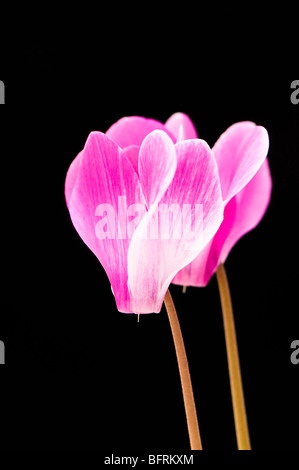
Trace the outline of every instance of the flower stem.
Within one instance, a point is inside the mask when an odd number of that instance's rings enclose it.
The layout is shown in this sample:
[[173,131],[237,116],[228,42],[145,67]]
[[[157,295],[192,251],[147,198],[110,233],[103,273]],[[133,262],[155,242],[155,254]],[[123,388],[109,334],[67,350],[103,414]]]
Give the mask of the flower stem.
[[165,295],[164,302],[169,320],[175,347],[179,370],[183,394],[186,416],[190,442],[191,450],[202,450],[201,440],[199,430],[195,404],[191,380],[187,358],[184,343],[180,326],[176,311],[169,289]]
[[225,269],[222,263],[218,268],[216,274],[221,302],[224,327],[227,355],[229,374],[233,408],[238,450],[251,450],[250,440],[246,413],[245,404],[240,367],[236,335],[232,305],[229,287]]

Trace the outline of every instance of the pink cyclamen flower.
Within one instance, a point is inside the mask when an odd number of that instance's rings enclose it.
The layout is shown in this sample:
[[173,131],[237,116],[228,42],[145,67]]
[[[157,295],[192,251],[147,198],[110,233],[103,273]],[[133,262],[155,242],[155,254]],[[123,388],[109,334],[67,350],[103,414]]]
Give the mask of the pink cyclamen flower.
[[[265,128],[254,123],[246,121],[233,124],[222,134],[212,149],[217,162],[223,199],[225,204],[224,217],[223,221],[214,237],[194,260],[177,274],[173,280],[174,284],[189,286],[205,286],[216,271],[219,265],[224,263],[230,251],[237,241],[246,233],[254,228],[260,221],[264,215],[270,201],[272,186],[272,181],[267,156],[269,144],[268,134]],[[180,121],[180,116],[176,115],[176,121]],[[194,137],[193,130],[189,135]],[[185,131],[186,139],[189,133]]]
[[[73,225],[84,242],[97,257],[104,268],[111,284],[118,310],[127,313],[144,313],[159,312],[167,289],[176,273],[193,260],[214,235],[222,222],[224,209],[217,166],[214,156],[206,142],[197,138],[189,118],[182,119],[184,125],[176,129],[172,123],[164,125],[158,121],[134,116],[122,118],[111,126],[106,133],[91,132],[83,149],[71,164],[66,176],[65,197]],[[169,207],[174,204],[180,209],[185,205],[201,208],[201,225],[194,224],[180,237],[174,236],[171,230],[168,238],[161,235],[164,229],[159,212],[160,206]],[[148,237],[154,221],[158,221],[158,225],[154,225],[159,235]],[[174,215],[172,230],[176,227],[178,221]],[[192,138],[185,141],[186,129]]]

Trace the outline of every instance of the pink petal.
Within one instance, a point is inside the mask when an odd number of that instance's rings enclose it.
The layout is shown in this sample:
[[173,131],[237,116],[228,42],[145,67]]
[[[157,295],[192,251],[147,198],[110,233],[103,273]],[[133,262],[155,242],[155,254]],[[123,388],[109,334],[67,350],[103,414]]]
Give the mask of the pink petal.
[[[138,312],[139,305],[145,306],[144,302],[146,301],[147,312],[159,312],[167,289],[171,281],[177,272],[193,260],[210,240],[218,229],[223,217],[223,204],[217,167],[213,154],[205,141],[198,140],[188,140],[176,144],[177,164],[177,170],[172,182],[160,202],[159,208],[163,203],[169,208],[172,204],[177,204],[183,214],[183,204],[191,204],[193,210],[197,203],[202,209],[202,219],[200,224],[194,228],[193,238],[187,239],[192,235],[191,230],[182,231],[180,238],[174,238],[174,233],[181,219],[178,214],[173,217],[169,239],[160,237],[155,239],[148,236],[154,219],[158,217],[158,206],[154,204],[139,225],[133,236],[129,249],[128,260],[128,267],[129,271],[128,282],[130,291],[134,300],[134,309]],[[159,226],[160,231],[166,229],[160,219]],[[181,226],[185,228],[184,222]]]
[[224,219],[216,234],[210,242],[198,256],[187,266],[180,271],[172,281],[174,284],[196,286],[200,287],[207,285],[211,277],[215,272],[220,263],[224,263],[230,251],[237,241],[246,233],[254,228],[262,219],[269,204],[271,195],[272,183],[268,161],[268,159],[266,159],[256,174],[248,184],[227,203],[224,212]]
[[[124,312],[131,312],[130,298],[127,286],[127,275],[128,271],[127,262],[128,247],[130,242],[130,238],[119,238],[125,235],[127,224],[126,208],[131,204],[138,203],[145,205],[145,202],[137,175],[120,148],[104,134],[97,132],[92,132],[89,136],[82,152],[80,166],[68,205],[72,221],[81,238],[97,257],[107,273],[115,296],[118,309]],[[120,232],[116,223],[115,239],[99,239],[96,235],[97,225],[101,220],[98,209],[101,204],[111,205],[118,217]],[[118,210],[119,196],[126,196],[125,211]],[[70,186],[74,178],[71,171],[67,176],[66,188]],[[112,217],[108,220],[112,222],[116,219]]]
[[198,136],[195,128],[190,118],[186,114],[177,112],[175,113],[166,121],[165,126],[171,133],[175,137],[176,141],[191,139],[196,139]]
[[270,202],[272,187],[272,181],[268,161],[268,159],[266,159],[256,174],[252,179],[229,203],[235,204],[235,216],[233,225],[225,239],[219,258],[219,262],[224,263],[230,251],[237,241],[245,234],[257,226],[263,217]]
[[151,132],[155,130],[162,130],[168,134],[172,139],[175,143],[175,139],[172,135],[161,122],[155,120],[137,116],[130,116],[128,117],[124,117],[119,120],[115,123],[107,130],[106,134],[110,139],[114,141],[122,148],[134,145],[140,146],[144,138]]
[[147,202],[148,207],[156,202],[159,202],[173,179],[176,170],[177,160],[175,147],[171,139],[165,132],[158,130],[152,132],[144,139],[140,148],[138,166],[138,173],[143,192]]
[[202,287],[207,284],[205,275],[207,263],[210,255],[211,250],[211,246],[213,242],[213,238],[203,249],[195,259],[176,274],[172,281],[173,285],[174,284],[185,286],[189,286]]
[[268,134],[265,128],[258,126],[252,122],[239,122],[228,128],[220,137],[213,148],[219,171],[222,193],[225,203],[241,190],[253,177],[261,166],[267,155],[269,144]]
[[138,163],[139,153],[140,147],[136,145],[131,145],[129,146],[124,148],[123,151],[130,162],[136,173],[138,176]]
[[235,218],[235,209],[234,198],[224,207],[224,218],[217,232],[207,245],[191,263],[179,272],[172,282],[175,284],[202,287],[207,285],[211,277],[217,269],[222,248],[224,243],[232,228]]

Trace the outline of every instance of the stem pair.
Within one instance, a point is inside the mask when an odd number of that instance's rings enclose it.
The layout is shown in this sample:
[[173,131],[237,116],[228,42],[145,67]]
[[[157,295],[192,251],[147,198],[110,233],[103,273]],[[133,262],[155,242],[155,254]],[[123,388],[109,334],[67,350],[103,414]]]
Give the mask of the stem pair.
[[[218,268],[216,274],[219,290],[222,309],[225,337],[231,391],[238,450],[251,450],[250,442],[242,383],[238,351],[231,299],[228,282],[224,266],[221,264]],[[172,333],[178,362],[186,414],[191,450],[202,450],[202,447],[191,380],[185,348],[181,331],[173,300],[168,289],[164,299],[165,306],[167,311]]]

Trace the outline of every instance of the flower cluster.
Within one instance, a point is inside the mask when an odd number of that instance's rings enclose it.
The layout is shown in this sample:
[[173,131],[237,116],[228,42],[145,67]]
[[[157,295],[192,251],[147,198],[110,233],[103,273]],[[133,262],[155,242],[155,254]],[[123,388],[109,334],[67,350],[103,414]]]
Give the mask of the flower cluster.
[[[266,129],[251,122],[241,122],[234,124],[225,131],[211,149],[204,140],[199,139],[194,126],[189,117],[182,113],[175,113],[163,124],[155,120],[134,116],[122,118],[110,127],[106,133],[91,132],[83,149],[70,165],[65,182],[65,197],[73,225],[82,239],[97,257],[107,273],[115,297],[118,310],[128,313],[144,313],[159,312],[166,292],[171,282],[182,285],[205,286],[220,263],[224,262],[236,241],[257,225],[263,216],[269,203],[272,185],[267,156],[269,141]],[[184,230],[177,230],[183,225]]]

